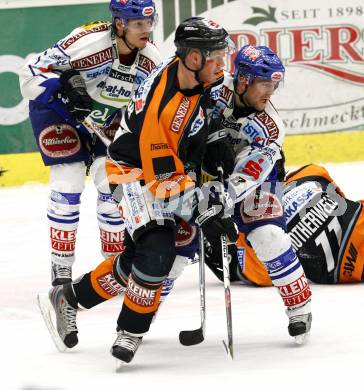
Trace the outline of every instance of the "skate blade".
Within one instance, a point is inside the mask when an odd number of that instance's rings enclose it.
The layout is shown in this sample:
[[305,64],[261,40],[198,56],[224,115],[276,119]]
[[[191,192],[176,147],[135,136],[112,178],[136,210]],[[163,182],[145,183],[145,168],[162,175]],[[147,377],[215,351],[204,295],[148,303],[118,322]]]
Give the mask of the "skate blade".
[[67,348],[60,337],[55,326],[51,316],[51,311],[55,316],[54,309],[49,299],[48,294],[37,294],[37,300],[39,308],[46,326],[55,345],[57,349],[61,352],[66,352]]
[[306,333],[301,335],[295,336],[295,343],[298,345],[302,345],[307,342],[307,341],[309,338],[309,333]]

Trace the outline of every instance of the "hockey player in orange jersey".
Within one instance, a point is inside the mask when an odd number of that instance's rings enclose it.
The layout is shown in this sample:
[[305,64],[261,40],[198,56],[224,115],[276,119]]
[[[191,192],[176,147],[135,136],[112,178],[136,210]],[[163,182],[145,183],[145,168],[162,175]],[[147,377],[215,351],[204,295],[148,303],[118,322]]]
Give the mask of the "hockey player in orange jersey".
[[[288,175],[285,185],[283,197],[287,227],[294,248],[309,280],[316,283],[326,284],[359,283],[364,280],[364,200],[354,201],[347,199],[324,167],[312,164],[302,167]],[[258,260],[253,250],[245,240],[245,234],[241,233],[236,246],[231,246],[229,251],[232,258],[230,265],[231,281],[260,286],[271,286],[272,283],[265,269]],[[206,256],[206,263],[218,278],[222,281],[222,270],[220,252],[209,247]]]
[[[124,362],[130,362],[142,341],[159,306],[163,283],[169,275],[176,258],[175,241],[178,222],[182,219],[197,224],[209,239],[225,234],[235,242],[238,234],[231,216],[224,214],[224,205],[220,202],[212,204],[196,185],[190,172],[192,166],[200,166],[205,152],[209,134],[207,123],[207,111],[210,107],[211,87],[222,79],[225,55],[229,55],[234,46],[225,29],[210,19],[192,17],[181,23],[175,33],[176,56],[165,61],[140,85],[127,108],[113,142],[109,147],[106,167],[111,191],[126,225],[127,232],[124,239],[125,250],[122,254],[106,260],[94,270],[83,275],[72,283],[53,288],[48,295],[57,318],[57,330],[49,328],[60,342],[61,348],[73,348],[78,342],[76,320],[77,311],[80,307],[91,308],[124,291],[124,300],[118,320],[118,335],[111,349],[111,355]],[[199,200],[206,200],[206,207],[200,207]]]

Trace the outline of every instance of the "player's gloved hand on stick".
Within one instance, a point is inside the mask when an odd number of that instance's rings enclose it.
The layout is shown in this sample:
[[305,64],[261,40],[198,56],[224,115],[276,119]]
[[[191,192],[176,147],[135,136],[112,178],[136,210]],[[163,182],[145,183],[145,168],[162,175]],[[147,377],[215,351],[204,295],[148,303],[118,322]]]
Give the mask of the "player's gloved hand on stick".
[[92,100],[87,91],[85,82],[79,72],[73,69],[69,69],[62,73],[60,77],[61,89],[61,93],[63,97],[67,98],[66,106],[68,110],[74,117],[78,122],[82,122],[92,111]]
[[[222,254],[221,242],[219,245],[212,245],[206,241],[204,242],[205,249],[205,263],[216,276],[219,280],[224,281],[223,275]],[[240,279],[237,276],[238,259],[237,254],[237,248],[235,243],[229,243],[227,247],[228,249],[228,255],[230,275],[230,281],[235,281]]]
[[219,120],[213,119],[215,120],[211,120],[210,127],[210,133],[208,138],[204,160],[202,165],[204,171],[212,176],[217,177],[217,165],[222,166],[224,171],[224,178],[226,178],[233,172],[235,164],[235,153],[232,145],[230,141],[228,140],[227,135],[221,124]]
[[238,230],[232,218],[228,215],[224,215],[224,206],[220,201],[210,196],[207,207],[200,207],[204,205],[199,204],[195,211],[195,222],[202,230],[205,237],[212,245],[220,241],[220,236],[226,234],[229,241],[234,242],[238,239]]

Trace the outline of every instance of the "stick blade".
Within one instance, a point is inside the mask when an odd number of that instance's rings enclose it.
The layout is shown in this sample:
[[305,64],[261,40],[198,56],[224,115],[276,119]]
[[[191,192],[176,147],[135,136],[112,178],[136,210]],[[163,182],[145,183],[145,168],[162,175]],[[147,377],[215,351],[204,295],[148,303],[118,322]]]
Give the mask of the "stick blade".
[[198,344],[204,341],[204,336],[202,328],[199,328],[195,330],[189,330],[181,331],[179,334],[179,340],[182,345],[186,346],[190,346]]

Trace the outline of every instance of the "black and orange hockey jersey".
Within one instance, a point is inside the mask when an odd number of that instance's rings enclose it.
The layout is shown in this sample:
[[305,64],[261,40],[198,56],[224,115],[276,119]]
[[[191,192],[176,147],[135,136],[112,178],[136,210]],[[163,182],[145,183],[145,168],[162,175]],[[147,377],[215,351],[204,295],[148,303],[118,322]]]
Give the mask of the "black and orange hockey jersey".
[[[194,183],[186,173],[185,164],[200,165],[204,153],[207,139],[206,108],[210,97],[209,88],[199,86],[190,90],[180,90],[178,83],[177,72],[180,59],[175,58],[161,64],[139,87],[128,107],[114,141],[109,148],[109,158],[106,164],[110,184],[117,184],[138,179],[143,180],[157,199],[166,199],[183,194],[194,188]],[[141,168],[136,176],[134,168]]]
[[[326,284],[347,283],[353,283],[362,282],[364,275],[364,201],[352,201],[345,198],[343,193],[337,186],[325,168],[315,165],[308,165],[290,174],[287,179],[283,196],[288,232],[292,240],[292,244],[298,255],[307,277],[313,282]],[[256,257],[254,252],[245,241],[245,237],[241,235],[238,242],[238,257],[236,261],[237,279],[248,281],[260,286],[270,286],[271,282],[265,269]]]

